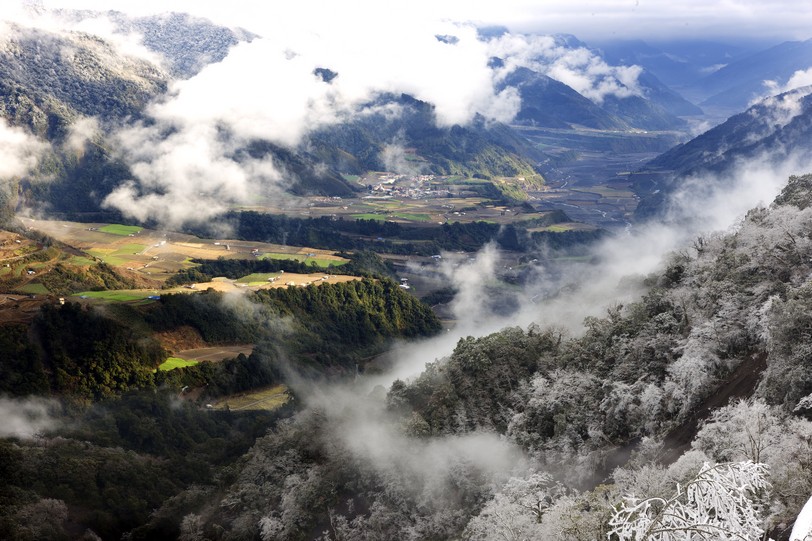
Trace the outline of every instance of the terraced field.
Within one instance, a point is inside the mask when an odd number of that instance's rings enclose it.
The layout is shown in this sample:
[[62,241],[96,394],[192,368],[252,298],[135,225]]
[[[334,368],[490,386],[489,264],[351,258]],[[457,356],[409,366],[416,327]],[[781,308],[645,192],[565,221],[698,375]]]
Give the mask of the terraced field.
[[214,409],[220,410],[241,411],[255,410],[266,411],[273,411],[286,404],[291,398],[285,385],[278,385],[272,387],[223,398],[212,404]]

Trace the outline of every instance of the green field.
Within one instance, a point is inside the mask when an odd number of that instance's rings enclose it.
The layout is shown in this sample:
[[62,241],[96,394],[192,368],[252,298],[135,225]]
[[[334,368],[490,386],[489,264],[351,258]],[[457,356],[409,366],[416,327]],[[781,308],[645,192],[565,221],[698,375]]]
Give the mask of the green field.
[[115,235],[122,236],[127,236],[136,234],[140,232],[143,228],[136,226],[130,226],[118,224],[112,224],[99,228],[99,231]]
[[109,291],[88,291],[77,293],[73,296],[103,300],[111,302],[127,302],[147,299],[148,297],[157,294],[153,291],[145,290],[113,290]]
[[306,255],[300,254],[270,253],[264,253],[258,258],[263,259],[290,260],[294,260],[309,264],[312,262],[316,264],[317,267],[323,268],[327,268],[331,266],[339,266],[344,264],[348,261],[319,258],[317,257],[310,257]]
[[424,222],[430,220],[430,216],[426,214],[414,213],[394,213],[393,216],[402,219],[411,221]]
[[233,411],[238,410],[253,410],[272,411],[279,408],[289,401],[291,397],[287,392],[286,386],[282,385],[278,385],[273,387],[254,391],[243,395],[232,396],[222,399],[215,405],[215,409],[221,410],[226,409]]
[[267,283],[269,278],[277,277],[280,276],[280,273],[276,272],[274,273],[255,273],[247,275],[236,280],[236,283],[241,283],[251,285],[259,285]]
[[369,213],[364,213],[360,214],[355,214],[351,215],[352,218],[357,219],[371,220],[382,221],[386,221],[387,217],[383,215],[379,214]]
[[177,368],[199,365],[199,361],[189,360],[184,359],[176,357],[169,357],[157,368],[162,371],[168,371]]
[[79,266],[91,266],[96,265],[96,261],[92,259],[86,257],[80,256],[74,256],[67,260],[68,264]]
[[38,283],[30,283],[23,286],[17,289],[17,290],[24,293],[46,295],[51,292],[42,284]]
[[88,253],[102,260],[106,263],[112,265],[123,265],[130,257],[143,251],[147,246],[143,244],[131,243],[130,244],[126,244],[114,250],[103,248],[96,248],[88,250]]

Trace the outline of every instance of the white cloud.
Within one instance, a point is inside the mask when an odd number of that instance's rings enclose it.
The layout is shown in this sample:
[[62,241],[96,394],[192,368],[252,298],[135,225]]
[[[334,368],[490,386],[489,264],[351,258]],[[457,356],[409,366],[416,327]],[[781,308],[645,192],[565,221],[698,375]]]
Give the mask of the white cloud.
[[14,437],[24,439],[32,438],[55,427],[56,422],[51,415],[50,411],[54,404],[44,399],[15,399],[0,397],[0,438]]
[[512,34],[506,34],[489,42],[491,53],[505,61],[503,72],[508,72],[518,67],[524,67],[540,72],[569,86],[584,96],[598,104],[602,103],[605,97],[610,95],[622,98],[643,95],[637,80],[643,69],[638,66],[610,66],[600,57],[585,47],[572,47],[560,42],[551,36],[536,36]]
[[75,120],[71,125],[69,131],[68,138],[66,142],[67,147],[77,153],[83,153],[86,147],[87,142],[91,140],[100,133],[100,128],[98,119],[91,117],[85,117]]
[[775,95],[791,91],[803,87],[812,85],[812,67],[805,70],[797,70],[783,85],[774,80],[765,80],[763,83],[766,90],[766,95]]
[[5,120],[0,117],[0,179],[8,179],[24,175],[35,166],[41,153],[47,148],[47,144],[30,135],[20,128],[9,126]]
[[[513,89],[497,92],[494,72],[488,67],[489,51],[473,27],[442,22],[416,26],[407,22],[388,28],[372,26],[364,30],[341,27],[302,31],[296,27],[234,46],[223,61],[208,65],[192,79],[174,82],[167,96],[147,109],[154,123],[123,129],[117,139],[136,178],[110,195],[105,202],[139,219],[153,218],[173,227],[190,220],[206,220],[230,205],[245,203],[252,195],[276,191],[292,181],[271,162],[234,158],[241,145],[260,138],[288,148],[296,148],[311,131],[365,114],[364,105],[383,93],[406,93],[434,105],[437,125],[468,124],[478,113],[495,120],[510,121],[519,108],[519,96]],[[318,68],[327,68],[339,74],[329,84],[313,72]],[[455,44],[443,43],[435,35],[455,35]]]
[[248,202],[252,197],[260,194],[268,195],[281,184],[282,174],[270,160],[247,157],[240,158],[230,155],[238,150],[236,142],[218,131],[216,124],[199,122],[182,125],[177,131],[168,135],[162,133],[160,126],[138,126],[118,133],[118,142],[138,181],[129,182],[114,190],[105,200],[105,205],[114,207],[140,220],[151,219],[170,227],[177,227],[185,223],[201,223],[224,211],[232,204]]

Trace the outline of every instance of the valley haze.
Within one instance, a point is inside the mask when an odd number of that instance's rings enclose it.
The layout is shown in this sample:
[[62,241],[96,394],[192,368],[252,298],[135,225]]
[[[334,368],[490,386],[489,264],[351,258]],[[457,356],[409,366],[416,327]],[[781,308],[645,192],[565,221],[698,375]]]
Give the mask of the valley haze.
[[802,1],[690,0],[672,6],[650,0],[461,2],[249,2],[17,0],[0,7],[0,539],[177,539],[185,541],[277,540],[658,541],[713,539],[801,541],[812,535],[812,186],[812,5]]

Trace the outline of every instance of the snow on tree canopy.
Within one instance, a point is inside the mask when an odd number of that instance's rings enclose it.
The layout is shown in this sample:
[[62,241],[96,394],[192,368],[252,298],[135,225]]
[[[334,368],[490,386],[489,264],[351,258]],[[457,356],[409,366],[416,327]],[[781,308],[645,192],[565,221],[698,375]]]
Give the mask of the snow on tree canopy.
[[614,514],[609,524],[612,529],[607,536],[611,539],[615,537],[620,541],[695,541],[706,540],[729,541],[749,541],[760,539],[764,533],[758,511],[752,500],[756,492],[768,488],[766,479],[767,467],[763,464],[747,461],[735,463],[711,465],[705,462],[696,477],[684,486],[677,485],[676,494],[669,499],[655,498],[640,500],[632,496],[626,497]]
[[790,541],[808,541],[812,540],[812,497],[809,499],[802,509],[797,518],[790,536]]

